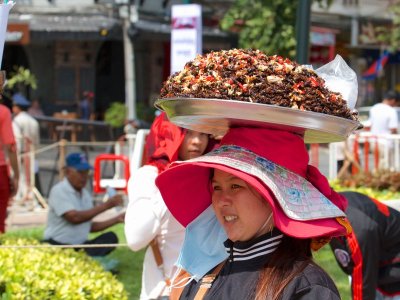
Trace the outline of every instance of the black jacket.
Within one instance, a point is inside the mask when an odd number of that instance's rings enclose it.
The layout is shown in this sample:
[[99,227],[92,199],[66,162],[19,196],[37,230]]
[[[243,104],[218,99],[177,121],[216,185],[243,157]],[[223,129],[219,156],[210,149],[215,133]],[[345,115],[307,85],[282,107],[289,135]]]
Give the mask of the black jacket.
[[353,228],[353,234],[346,237],[337,238],[332,240],[330,244],[338,263],[344,272],[352,276],[352,291],[354,300],[374,300],[377,288],[384,294],[393,295],[400,294],[400,212],[391,208],[376,200],[372,199],[365,195],[354,192],[342,192],[348,201],[348,206],[346,210],[346,214]]
[[[229,258],[226,262],[204,298],[204,300],[217,300],[221,299],[238,300],[254,299],[256,287],[260,270],[269,259],[271,254],[277,247],[283,234],[276,229],[274,229],[272,237],[270,232],[250,242],[239,242],[233,243],[228,240],[225,245],[229,254]],[[329,300],[334,300],[341,299],[335,285],[331,279],[322,269],[311,263],[285,287],[281,300],[295,300],[293,299],[310,300],[320,299]],[[180,299],[194,299],[199,288],[200,282],[192,281],[189,285],[185,287]]]

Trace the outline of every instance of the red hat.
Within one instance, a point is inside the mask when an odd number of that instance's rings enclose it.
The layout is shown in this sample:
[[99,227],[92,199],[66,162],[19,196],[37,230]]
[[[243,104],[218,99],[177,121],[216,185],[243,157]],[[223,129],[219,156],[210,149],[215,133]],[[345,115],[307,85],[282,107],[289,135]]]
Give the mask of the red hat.
[[171,167],[157,177],[156,182],[167,206],[176,219],[185,227],[202,213],[210,205],[212,200],[210,178],[211,170],[215,168],[232,174],[240,178],[258,190],[271,207],[273,213],[275,225],[284,233],[293,237],[304,238],[337,236],[346,234],[346,227],[340,224],[344,222],[345,215],[343,211],[347,203],[344,197],[335,192],[330,188],[326,178],[315,168],[308,164],[308,154],[301,136],[289,132],[262,128],[246,128],[242,127],[230,129],[221,142],[220,147],[207,154],[191,160],[173,163]]

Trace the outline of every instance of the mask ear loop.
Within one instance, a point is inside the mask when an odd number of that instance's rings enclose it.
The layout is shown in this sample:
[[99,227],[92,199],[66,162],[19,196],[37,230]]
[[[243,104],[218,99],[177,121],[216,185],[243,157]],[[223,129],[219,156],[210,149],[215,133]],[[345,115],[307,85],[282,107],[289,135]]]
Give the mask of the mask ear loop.
[[[256,233],[255,236],[259,236],[257,235],[267,226],[273,215],[273,213],[271,213],[267,219]],[[269,231],[272,231],[273,227],[273,225],[272,223],[269,229]]]
[[183,276],[186,274],[190,275],[189,274],[188,272],[182,269],[182,267],[178,267],[173,276],[172,277],[170,286],[168,288],[170,293],[173,288],[180,288],[184,287],[189,284],[189,283],[195,279],[195,276]]

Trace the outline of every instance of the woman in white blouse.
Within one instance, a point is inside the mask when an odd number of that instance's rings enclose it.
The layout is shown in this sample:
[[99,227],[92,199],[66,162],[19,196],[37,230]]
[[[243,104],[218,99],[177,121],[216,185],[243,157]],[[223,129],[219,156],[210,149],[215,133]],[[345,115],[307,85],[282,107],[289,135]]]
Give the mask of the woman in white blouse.
[[[154,120],[146,141],[146,163],[131,175],[128,186],[129,202],[125,218],[125,234],[129,247],[134,251],[138,251],[153,242],[153,246],[147,248],[144,259],[140,300],[157,299],[163,296],[168,297],[169,291],[168,287],[169,281],[175,270],[174,265],[178,257],[184,236],[184,228],[171,214],[167,208],[155,183],[156,177],[174,161],[191,159],[202,155],[206,150],[209,139],[209,135],[180,128],[168,121],[167,116],[163,113]],[[158,254],[161,258],[162,265],[156,260]]]

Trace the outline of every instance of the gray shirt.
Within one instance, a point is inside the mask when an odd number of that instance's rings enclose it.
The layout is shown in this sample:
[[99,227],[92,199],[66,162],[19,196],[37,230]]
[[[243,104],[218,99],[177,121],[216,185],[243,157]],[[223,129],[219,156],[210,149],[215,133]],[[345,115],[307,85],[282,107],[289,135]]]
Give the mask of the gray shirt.
[[60,243],[69,244],[81,244],[86,241],[90,232],[91,225],[91,221],[84,222],[79,224],[73,224],[67,221],[63,216],[66,212],[73,210],[81,211],[91,209],[93,206],[92,197],[86,189],[82,189],[81,193],[74,189],[66,178],[58,183],[51,189],[49,197],[49,208],[47,224],[44,234],[44,239],[52,239]]

